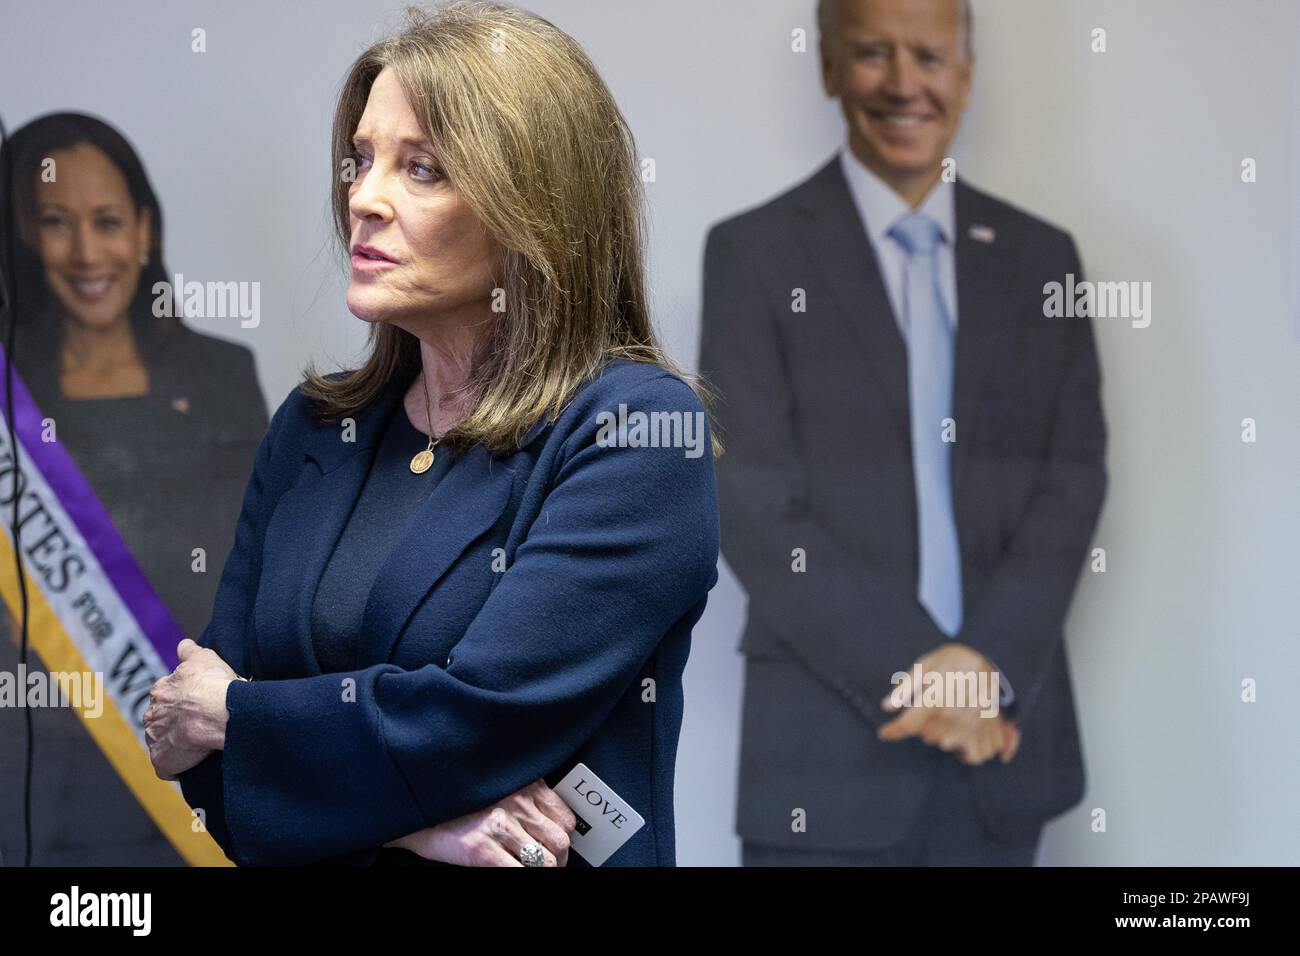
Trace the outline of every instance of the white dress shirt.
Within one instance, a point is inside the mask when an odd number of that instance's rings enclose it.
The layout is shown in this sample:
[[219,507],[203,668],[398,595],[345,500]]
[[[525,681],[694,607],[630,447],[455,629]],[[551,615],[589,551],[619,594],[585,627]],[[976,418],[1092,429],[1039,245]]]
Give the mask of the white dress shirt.
[[899,242],[888,234],[899,220],[914,211],[927,215],[937,223],[943,239],[936,249],[939,286],[949,321],[955,333],[957,326],[955,247],[955,205],[953,184],[942,179],[933,186],[918,209],[913,210],[901,196],[857,159],[846,145],[840,152],[841,164],[851,192],[876,256],[896,320],[905,343],[907,339],[906,319],[902,309],[907,253]]

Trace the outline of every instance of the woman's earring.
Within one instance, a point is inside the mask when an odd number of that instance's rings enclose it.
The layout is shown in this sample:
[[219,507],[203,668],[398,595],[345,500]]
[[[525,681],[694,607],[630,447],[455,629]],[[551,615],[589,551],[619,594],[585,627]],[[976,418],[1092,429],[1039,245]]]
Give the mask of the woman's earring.
[[141,267],[147,267],[150,261],[149,256],[147,252],[141,254],[139,262],[140,262]]

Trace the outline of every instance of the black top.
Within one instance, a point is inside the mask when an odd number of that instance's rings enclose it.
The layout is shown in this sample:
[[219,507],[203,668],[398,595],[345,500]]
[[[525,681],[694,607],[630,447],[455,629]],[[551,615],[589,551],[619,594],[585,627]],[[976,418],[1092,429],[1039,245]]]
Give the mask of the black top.
[[452,462],[452,452],[435,447],[435,464],[422,475],[411,472],[410,459],[428,445],[428,435],[412,425],[400,401],[390,419],[360,496],[333,551],[315,591],[311,614],[311,637],[315,654],[323,673],[347,671],[356,669],[359,629],[369,593],[380,570],[419,506],[427,499]]

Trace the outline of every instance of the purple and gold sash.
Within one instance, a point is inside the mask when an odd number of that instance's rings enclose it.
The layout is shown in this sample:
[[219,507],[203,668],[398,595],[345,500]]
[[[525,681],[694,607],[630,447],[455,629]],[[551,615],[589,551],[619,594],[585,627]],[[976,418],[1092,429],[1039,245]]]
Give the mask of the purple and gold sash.
[[[29,611],[28,625],[31,644],[52,674],[97,674],[104,690],[102,707],[73,706],[90,734],[134,795],[181,856],[193,865],[230,865],[184,800],[177,783],[159,780],[149,760],[142,722],[152,684],[177,666],[176,647],[184,635],[130,553],[112,521],[66,450],[53,437],[52,420],[44,419],[15,369],[13,373],[14,433],[20,445],[17,470],[7,426],[0,424],[0,518],[6,531],[0,537],[0,595],[16,623],[22,611],[11,522],[15,495],[19,498],[19,526]],[[7,417],[4,384],[0,381],[0,413]]]

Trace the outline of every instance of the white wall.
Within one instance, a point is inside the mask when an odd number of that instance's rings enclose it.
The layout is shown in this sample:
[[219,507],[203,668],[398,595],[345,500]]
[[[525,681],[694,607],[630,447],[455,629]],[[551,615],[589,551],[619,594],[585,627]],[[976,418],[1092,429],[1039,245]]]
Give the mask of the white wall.
[[[1053,864],[1294,864],[1300,861],[1295,680],[1300,674],[1298,343],[1294,301],[1296,7],[1287,1],[976,0],[977,90],[954,154],[968,179],[1073,231],[1090,277],[1152,282],[1154,316],[1147,330],[1113,319],[1098,328],[1111,442],[1111,490],[1096,540],[1108,550],[1108,572],[1083,580],[1068,626],[1090,783],[1083,805],[1050,825],[1040,859]],[[397,3],[104,4],[81,0],[23,8],[21,27],[0,29],[0,110],[11,129],[46,110],[72,108],[99,113],[125,131],[142,153],[168,216],[168,265],[191,278],[262,281],[262,325],[243,331],[235,319],[194,322],[199,329],[248,343],[258,352],[265,393],[277,403],[293,385],[307,356],[347,363],[363,345],[362,326],[347,313],[327,240],[328,130],[333,96],[351,58],[397,19]],[[827,158],[842,137],[838,111],[820,92],[815,54],[790,52],[790,30],[813,29],[813,0],[662,0],[656,3],[537,0],[532,7],[580,39],[600,67],[659,174],[651,189],[654,286],[661,330],[673,354],[695,362],[702,244],[708,224],[786,188]],[[731,864],[739,859],[733,821],[741,662],[734,650],[743,616],[743,592],[725,574],[696,633],[678,772],[679,862]],[[1240,703],[1240,682],[1249,676],[1259,684],[1259,703]],[[189,53],[189,31],[207,28],[208,53]],[[1108,53],[1089,52],[1093,27],[1107,29]],[[1259,182],[1240,182],[1240,161],[1257,159]],[[1107,833],[1089,832],[1093,807],[1106,809]],[[1258,442],[1242,444],[1240,422],[1257,419]]]
[[[1294,680],[1300,673],[1300,593],[1297,400],[1300,360],[1293,296],[1296,5],[1287,2],[997,3],[978,6],[981,72],[962,154],[969,177],[1074,230],[1090,276],[1152,282],[1153,319],[1149,329],[1112,319],[1099,331],[1106,407],[1111,429],[1111,490],[1096,540],[1108,552],[1108,572],[1084,579],[1069,624],[1090,783],[1083,805],[1051,826],[1042,853],[1047,863],[1295,864],[1300,856],[1293,801],[1299,781]],[[1107,53],[1090,53],[1087,34],[1096,26],[1107,29]],[[1091,834],[1089,812],[1104,807],[1108,832]],[[1257,160],[1258,182],[1241,182],[1242,158]],[[1258,682],[1258,703],[1240,702],[1245,677]],[[1258,442],[1242,443],[1241,421],[1257,420]]]

